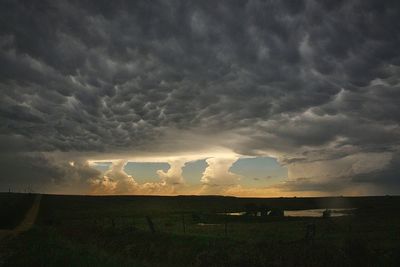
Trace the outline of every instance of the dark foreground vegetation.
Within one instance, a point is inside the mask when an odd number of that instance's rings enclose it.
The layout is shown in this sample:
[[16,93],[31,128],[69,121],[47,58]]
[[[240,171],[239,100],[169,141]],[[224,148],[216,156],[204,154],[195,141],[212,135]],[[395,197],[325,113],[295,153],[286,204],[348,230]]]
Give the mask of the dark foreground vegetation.
[[33,202],[34,196],[33,194],[6,193],[0,193],[0,212],[1,216],[0,225],[0,229],[13,229],[24,217],[29,208],[31,207]]
[[[121,197],[103,197],[47,195],[43,197],[37,224],[33,229],[15,238],[1,241],[0,265],[9,266],[400,266],[400,197],[320,198],[290,198],[258,199],[223,197]],[[274,212],[275,216],[231,216],[224,213],[267,208],[271,210],[286,210],[328,208],[355,208],[351,216],[324,218],[282,217],[280,212]]]

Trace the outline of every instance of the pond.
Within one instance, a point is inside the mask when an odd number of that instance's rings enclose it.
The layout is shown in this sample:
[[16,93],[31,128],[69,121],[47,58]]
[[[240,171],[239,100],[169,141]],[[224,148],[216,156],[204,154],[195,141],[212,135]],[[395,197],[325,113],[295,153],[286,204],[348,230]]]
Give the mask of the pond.
[[[307,209],[303,210],[285,210],[284,212],[284,216],[287,217],[323,217],[323,212],[327,209]],[[340,208],[336,209],[330,209],[331,213],[330,212],[330,217],[337,217],[351,215],[354,208]],[[246,212],[230,212],[226,213],[219,213],[223,215],[238,216],[242,216],[246,215]],[[255,216],[261,216],[261,212],[257,212]]]
[[[323,212],[327,209],[309,209],[305,210],[285,210],[284,212],[284,216],[289,217],[323,217]],[[330,212],[330,217],[337,217],[351,215],[352,213],[351,211],[355,209],[351,208],[343,208],[341,209],[330,209],[331,213]]]

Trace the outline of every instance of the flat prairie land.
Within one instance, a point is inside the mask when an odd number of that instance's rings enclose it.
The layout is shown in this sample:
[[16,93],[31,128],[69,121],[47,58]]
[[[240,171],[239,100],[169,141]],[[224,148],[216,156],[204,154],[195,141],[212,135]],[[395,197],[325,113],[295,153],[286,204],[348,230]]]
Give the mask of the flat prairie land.
[[2,214],[0,221],[0,229],[12,229],[17,226],[24,217],[26,213],[33,204],[34,196],[33,194],[11,193],[0,193],[0,214]]
[[[0,265],[7,266],[400,266],[400,196],[361,197],[301,198],[242,198],[215,196],[79,196],[43,195],[35,226],[28,231],[15,237],[1,241]],[[347,208],[348,216],[323,218],[315,217],[253,216],[262,214],[253,212],[267,210],[281,211],[315,209],[334,209]]]

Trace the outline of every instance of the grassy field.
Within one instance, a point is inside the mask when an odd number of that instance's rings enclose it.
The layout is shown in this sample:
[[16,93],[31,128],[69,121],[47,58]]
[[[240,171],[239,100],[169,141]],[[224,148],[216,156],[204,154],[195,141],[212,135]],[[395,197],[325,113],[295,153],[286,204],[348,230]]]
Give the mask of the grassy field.
[[8,193],[0,193],[0,214],[2,214],[0,221],[0,229],[13,229],[24,217],[27,211],[31,206],[33,202],[34,195],[30,194]]
[[[4,266],[400,266],[400,197],[318,198],[290,198],[258,199],[208,196],[201,197],[193,196],[164,197],[126,196],[97,197],[44,195],[42,201],[38,221],[33,229],[13,239],[5,240],[1,243],[0,263]],[[356,208],[351,216],[330,218],[280,217],[228,216],[220,213],[244,211],[249,206],[276,208],[287,210],[326,208]],[[306,239],[306,228],[315,224],[315,237]],[[147,218],[151,220],[154,227],[152,231]]]

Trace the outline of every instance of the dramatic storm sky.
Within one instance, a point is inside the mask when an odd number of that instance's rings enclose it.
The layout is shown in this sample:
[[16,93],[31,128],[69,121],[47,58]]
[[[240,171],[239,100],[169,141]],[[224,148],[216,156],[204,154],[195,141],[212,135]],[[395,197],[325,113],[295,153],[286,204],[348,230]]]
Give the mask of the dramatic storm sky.
[[31,1],[1,0],[0,5],[0,191],[23,191],[28,188],[37,192],[77,194],[215,194],[246,196],[273,196],[399,194],[400,188],[400,1],[357,0],[207,1],[164,0],[160,1]]

